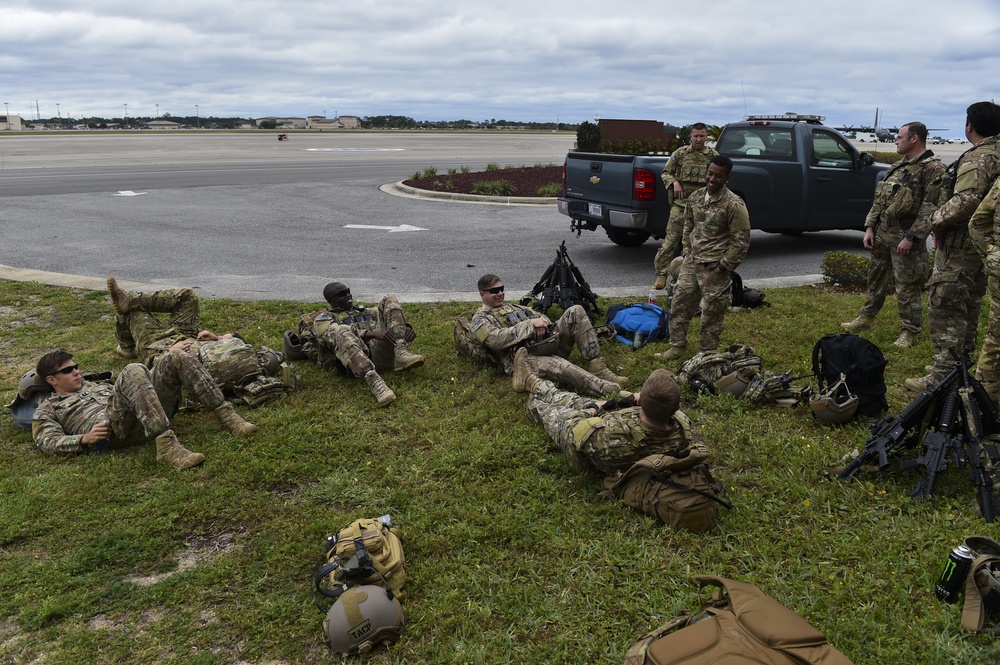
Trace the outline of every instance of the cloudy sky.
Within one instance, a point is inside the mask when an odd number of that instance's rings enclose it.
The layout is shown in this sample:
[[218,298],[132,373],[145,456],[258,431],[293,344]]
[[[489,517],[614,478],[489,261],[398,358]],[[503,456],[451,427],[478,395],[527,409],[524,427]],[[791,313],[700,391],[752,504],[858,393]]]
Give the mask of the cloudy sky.
[[508,0],[488,3],[471,0],[315,0],[175,0],[146,3],[133,0],[6,0],[0,7],[0,102],[26,118],[44,118],[60,115],[122,117],[127,103],[129,117],[162,114],[214,116],[405,115],[421,120],[490,119],[578,122],[596,117],[655,119],[681,125],[701,120],[720,125],[746,114],[793,111],[823,114],[830,124],[870,124],[881,107],[885,126],[918,119],[949,130],[944,136],[962,136],[965,106],[976,100],[1000,98],[1000,3],[995,0],[840,0],[832,3],[725,0],[710,2],[575,0]]

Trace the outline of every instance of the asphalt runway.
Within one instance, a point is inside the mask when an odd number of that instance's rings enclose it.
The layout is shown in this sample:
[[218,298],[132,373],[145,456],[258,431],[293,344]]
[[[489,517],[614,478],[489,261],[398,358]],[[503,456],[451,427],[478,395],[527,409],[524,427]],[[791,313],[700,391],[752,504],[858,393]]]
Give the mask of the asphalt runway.
[[[515,297],[529,290],[552,261],[561,241],[597,294],[618,297],[645,295],[652,280],[652,262],[658,243],[651,240],[639,248],[618,248],[600,231],[576,235],[554,206],[488,205],[395,196],[379,188],[427,167],[484,169],[487,163],[522,165],[561,163],[574,140],[570,134],[366,132],[289,134],[289,141],[277,142],[273,133],[222,134],[210,132],[102,134],[92,133],[50,135],[13,134],[0,136],[0,214],[7,237],[0,247],[0,277],[103,289],[103,278],[112,274],[132,287],[193,286],[205,297],[318,301],[324,284],[335,279],[349,284],[359,300],[369,302],[388,292],[409,301],[478,300],[474,283],[483,272],[499,273]],[[837,249],[861,252],[861,232],[829,232],[791,237],[754,232],[749,256],[739,271],[747,283],[763,287],[816,281],[824,252]],[[957,156],[966,146],[942,146]]]

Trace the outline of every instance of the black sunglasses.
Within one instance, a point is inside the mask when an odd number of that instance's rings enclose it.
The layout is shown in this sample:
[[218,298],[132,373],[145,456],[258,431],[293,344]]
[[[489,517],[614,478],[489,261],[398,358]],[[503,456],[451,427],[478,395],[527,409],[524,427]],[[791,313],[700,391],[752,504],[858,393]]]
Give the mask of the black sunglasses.
[[506,286],[500,285],[495,287],[484,289],[484,292],[495,295],[504,292]]
[[49,374],[49,376],[53,376],[57,374],[70,374],[79,368],[79,364],[72,364],[54,371]]
[[347,288],[333,295],[332,298],[339,298],[351,295],[351,292],[349,288]]

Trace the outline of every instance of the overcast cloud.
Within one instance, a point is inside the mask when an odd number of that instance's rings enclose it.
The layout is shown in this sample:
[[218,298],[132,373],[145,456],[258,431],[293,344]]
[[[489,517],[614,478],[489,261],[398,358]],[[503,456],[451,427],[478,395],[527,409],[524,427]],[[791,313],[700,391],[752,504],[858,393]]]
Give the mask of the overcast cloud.
[[118,0],[7,0],[0,10],[0,101],[25,118],[41,117],[62,116],[122,117],[127,103],[129,117],[162,114],[214,116],[405,115],[421,120],[489,119],[578,122],[596,117],[655,119],[682,125],[700,120],[719,125],[751,113],[797,111],[823,114],[831,124],[871,124],[878,106],[888,127],[916,119],[948,130],[944,136],[963,136],[964,108],[973,101],[996,98],[1000,68],[1000,4],[995,0],[881,0],[843,0],[831,3],[728,0],[707,3],[592,0],[509,0],[493,3],[446,0],[323,1],[187,0],[153,3]]

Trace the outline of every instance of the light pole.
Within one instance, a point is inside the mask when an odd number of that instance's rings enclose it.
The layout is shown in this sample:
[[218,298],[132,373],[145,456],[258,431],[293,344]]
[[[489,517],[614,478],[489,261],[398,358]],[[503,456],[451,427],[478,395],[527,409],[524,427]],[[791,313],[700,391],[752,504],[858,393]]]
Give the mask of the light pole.
[[127,104],[128,103],[124,104],[124,123],[127,129],[128,125]]
[[201,129],[200,128],[200,121],[199,106],[200,105],[196,104],[196,122],[197,128]]
[[57,116],[61,121],[60,103],[56,103],[57,109]]
[[5,118],[7,126],[7,130],[9,131],[11,127],[11,124],[9,118],[9,111],[8,102],[4,102],[5,110]]
[[158,121],[159,117],[159,106],[160,105],[156,104],[156,118]]

